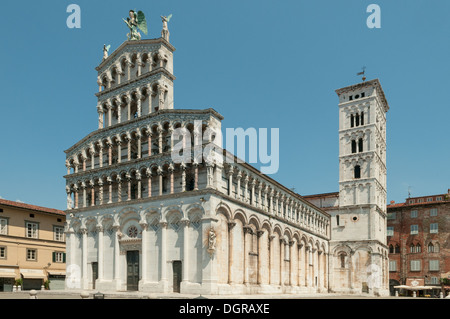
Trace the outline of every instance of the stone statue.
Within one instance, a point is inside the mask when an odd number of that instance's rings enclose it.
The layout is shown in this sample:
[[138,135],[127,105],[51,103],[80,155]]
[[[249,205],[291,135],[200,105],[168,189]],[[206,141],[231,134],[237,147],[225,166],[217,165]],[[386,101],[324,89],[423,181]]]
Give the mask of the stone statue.
[[216,235],[214,229],[211,227],[209,231],[208,240],[208,251],[213,252],[215,250],[216,240]]
[[112,45],[105,46],[107,45],[104,45],[103,50],[103,60],[104,60],[108,57],[108,53],[111,46]]
[[127,25],[129,27],[130,31],[127,35],[128,40],[140,40],[141,36],[138,30],[138,29],[142,31],[146,36],[147,34],[147,24],[144,13],[142,11],[138,11],[137,14],[134,10],[130,10],[129,13],[129,17],[127,17],[127,20],[123,19],[123,20]]
[[73,205],[73,201],[71,197],[68,197],[67,202],[67,209],[72,209]]
[[161,37],[168,41],[169,41],[169,36],[170,34],[168,28],[168,23],[170,20],[172,16],[172,14],[168,15],[170,16],[161,16],[163,24],[163,28],[161,32]]

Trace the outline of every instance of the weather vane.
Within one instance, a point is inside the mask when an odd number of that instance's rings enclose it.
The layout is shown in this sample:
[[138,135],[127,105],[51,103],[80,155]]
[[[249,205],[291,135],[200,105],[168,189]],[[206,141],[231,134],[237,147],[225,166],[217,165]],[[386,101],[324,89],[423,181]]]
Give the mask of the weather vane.
[[362,72],[358,72],[357,75],[357,76],[362,75],[363,75],[362,80],[365,81],[366,79],[365,75],[365,71],[366,67],[364,65],[362,68]]

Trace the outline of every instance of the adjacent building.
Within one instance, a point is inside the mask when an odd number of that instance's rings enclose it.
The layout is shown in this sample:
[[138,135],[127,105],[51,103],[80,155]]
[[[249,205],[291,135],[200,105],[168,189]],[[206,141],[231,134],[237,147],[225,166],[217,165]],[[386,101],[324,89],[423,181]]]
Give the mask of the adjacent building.
[[450,266],[450,188],[447,193],[434,195],[407,198],[404,203],[391,202],[387,207],[388,216],[387,221],[387,233],[389,252],[389,269],[390,287],[392,292],[396,286],[407,286],[414,282],[419,283],[423,287],[435,288],[440,291],[443,283],[447,283],[443,289],[449,290]]
[[65,258],[66,251],[64,225],[66,220],[64,212],[60,210],[36,206],[18,202],[0,199],[0,291],[12,291],[14,284],[22,282],[22,289],[40,289],[49,280],[49,289],[64,289],[65,269],[66,269]]

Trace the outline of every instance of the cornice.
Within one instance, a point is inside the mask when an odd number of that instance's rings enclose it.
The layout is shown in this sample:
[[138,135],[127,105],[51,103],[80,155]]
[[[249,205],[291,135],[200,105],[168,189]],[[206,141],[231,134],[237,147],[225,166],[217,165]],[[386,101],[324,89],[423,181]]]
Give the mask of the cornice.
[[366,87],[373,86],[377,89],[382,103],[382,105],[386,113],[389,109],[389,106],[385,97],[385,95],[380,83],[379,79],[374,79],[372,80],[363,82],[352,85],[342,88],[335,90],[335,91],[339,97],[341,94],[359,90]]
[[[180,116],[188,116],[188,117],[183,120],[196,120],[196,117],[203,115],[206,117],[199,120],[206,120],[208,116],[214,116],[220,121],[224,119],[224,117],[212,108],[198,110],[194,109],[165,109],[130,120],[115,124],[111,126],[101,129],[99,129],[90,133],[68,149],[64,151],[66,154],[75,153],[86,144],[90,144],[92,139],[95,135],[95,143],[99,139],[121,133],[128,130],[133,130],[137,128],[143,128],[160,121],[180,119]],[[192,116],[190,119],[189,116]]]
[[138,77],[134,79],[126,81],[120,84],[108,89],[95,93],[98,98],[99,102],[105,100],[109,97],[119,95],[124,92],[128,91],[132,88],[138,87],[141,85],[150,83],[156,81],[160,79],[163,74],[172,81],[173,81],[177,78],[166,69],[162,67],[158,67],[158,68],[148,72],[142,74]]
[[[175,47],[166,40],[161,37],[153,39],[135,40],[129,40],[125,41],[104,60],[94,69],[98,71],[106,68],[112,64],[116,57],[125,52],[143,52],[138,48],[145,48],[142,46],[154,44],[154,49],[158,48],[158,44],[166,47],[169,51],[173,52],[176,50]],[[125,48],[129,48],[129,51],[125,50]],[[132,50],[133,48],[137,48],[136,50]]]
[[[325,240],[331,239],[325,235],[317,233],[310,229],[276,215],[272,215],[263,210],[242,202],[215,189],[207,188],[209,189],[196,190],[171,194],[166,194],[149,198],[136,199],[131,201],[124,201],[116,203],[106,204],[90,207],[66,210],[66,213],[71,213],[75,214],[84,212],[84,213],[101,209],[104,210],[110,210],[119,207],[124,207],[132,205],[138,206],[147,203],[158,202],[166,200],[179,199],[189,197],[193,197],[209,195],[214,195],[223,199],[234,203],[238,205],[262,214],[270,219],[279,221],[300,230]],[[328,222],[330,217],[331,216],[325,213],[328,217]]]

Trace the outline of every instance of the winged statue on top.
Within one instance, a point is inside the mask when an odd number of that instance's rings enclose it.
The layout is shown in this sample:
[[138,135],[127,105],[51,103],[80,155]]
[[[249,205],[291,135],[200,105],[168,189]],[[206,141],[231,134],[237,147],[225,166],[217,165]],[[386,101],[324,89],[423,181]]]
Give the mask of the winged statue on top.
[[129,18],[128,16],[126,20],[124,18],[123,20],[127,25],[130,30],[130,31],[127,35],[128,40],[139,40],[141,39],[141,35],[139,31],[138,30],[142,31],[146,36],[147,34],[147,24],[144,13],[141,11],[137,11],[137,14],[135,10],[130,10],[129,13]]

